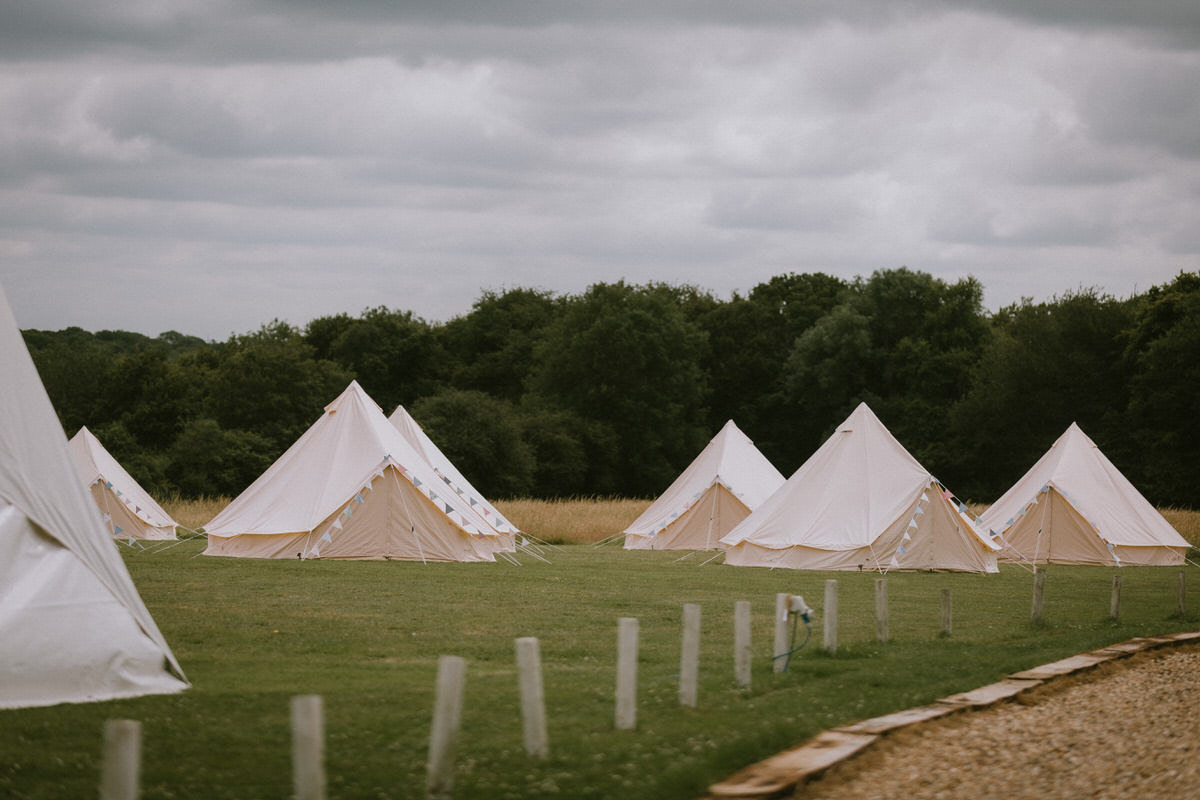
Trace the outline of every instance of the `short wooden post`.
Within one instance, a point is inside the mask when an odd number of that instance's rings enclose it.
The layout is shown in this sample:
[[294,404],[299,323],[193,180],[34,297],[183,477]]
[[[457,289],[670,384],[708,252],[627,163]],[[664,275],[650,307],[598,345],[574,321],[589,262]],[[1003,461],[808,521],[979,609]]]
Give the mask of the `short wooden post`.
[[1178,571],[1177,586],[1177,613],[1181,618],[1185,616],[1186,610],[1186,584],[1185,571]]
[[1045,571],[1035,566],[1033,598],[1032,602],[1031,621],[1036,624],[1042,622],[1044,603],[1045,577]]
[[886,643],[889,639],[889,628],[887,590],[887,578],[876,578],[875,583],[875,611],[877,626],[877,638],[880,643]]
[[949,638],[952,634],[952,590],[944,587],[941,591],[941,635]]
[[452,796],[456,744],[461,720],[465,680],[466,662],[462,657],[444,655],[439,658],[437,676],[434,711],[427,764],[427,788],[426,795],[429,800],[449,800]]
[[832,654],[836,654],[838,633],[837,627],[838,619],[837,581],[833,579],[825,580],[825,600],[823,642],[824,649]]
[[1113,577],[1110,604],[1110,618],[1113,620],[1119,620],[1120,614],[1121,592],[1121,587],[1122,579],[1120,574],[1115,574]]
[[292,741],[293,783],[296,800],[326,800],[326,779],[324,763],[324,726],[322,697],[318,695],[304,695],[291,697],[290,710]]
[[736,601],[734,613],[734,668],[736,684],[741,687],[749,687],[751,683],[751,607],[750,601]]
[[697,704],[699,663],[701,628],[701,605],[688,603],[683,606],[683,621],[680,667],[679,699],[681,705],[694,708]]
[[784,656],[789,649],[789,642],[788,603],[789,593],[777,593],[775,607],[773,663],[773,671],[778,674],[784,671],[788,661]]
[[615,726],[619,730],[629,730],[636,727],[637,668],[638,646],[638,620],[634,618],[620,618],[618,622],[618,643]]
[[105,721],[103,729],[103,758],[100,787],[100,800],[136,800],[140,793],[141,723],[134,720],[114,719]]
[[515,645],[525,750],[529,755],[539,758],[546,758],[548,754],[548,740],[539,641],[536,637],[524,637],[516,639]]

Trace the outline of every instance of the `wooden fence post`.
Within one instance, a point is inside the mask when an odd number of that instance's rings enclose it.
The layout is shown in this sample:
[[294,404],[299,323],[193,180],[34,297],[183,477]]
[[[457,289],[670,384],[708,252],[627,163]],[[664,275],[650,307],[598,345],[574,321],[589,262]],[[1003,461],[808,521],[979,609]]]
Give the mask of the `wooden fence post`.
[[1041,623],[1043,615],[1044,601],[1045,577],[1045,572],[1042,568],[1035,567],[1033,598],[1031,614],[1031,622],[1035,624]]
[[452,797],[456,743],[461,721],[465,680],[466,662],[462,657],[444,655],[439,657],[433,721],[431,729],[427,769],[427,799],[432,800],[448,800]]
[[292,741],[293,781],[296,800],[326,800],[326,777],[324,763],[324,726],[322,697],[318,695],[304,695],[291,697],[290,710]]
[[782,657],[789,649],[788,599],[789,595],[785,593],[777,593],[775,606],[774,629],[773,671],[778,674],[784,671],[788,660]]
[[620,618],[618,622],[618,643],[615,726],[619,730],[628,730],[636,727],[637,666],[638,648],[638,620],[634,618]]
[[325,800],[325,710],[320,694],[300,694],[292,699],[292,785],[295,790],[296,800]]
[[100,800],[136,800],[140,793],[141,723],[134,720],[114,719],[105,721],[103,729],[103,758],[100,787]]
[[825,581],[825,599],[823,640],[824,649],[832,654],[836,654],[838,634],[838,615],[837,580],[830,579]]
[[749,601],[736,601],[734,615],[734,664],[735,680],[738,686],[749,687],[751,683],[751,605]]
[[701,608],[699,604],[684,604],[683,611],[679,693],[680,705],[693,708],[697,706],[699,664],[701,629]]
[[1177,613],[1181,618],[1185,616],[1186,610],[1186,582],[1185,571],[1178,571],[1177,584]]
[[949,638],[952,634],[952,590],[944,587],[941,591],[941,635]]
[[1122,578],[1120,574],[1115,574],[1113,577],[1110,604],[1110,618],[1115,621],[1120,619],[1121,590]]
[[524,637],[516,639],[515,645],[525,750],[529,755],[544,759],[548,754],[548,742],[543,683],[540,656],[539,640],[535,637]]
[[880,643],[886,643],[889,639],[889,617],[887,593],[887,578],[876,578],[875,583],[875,611],[877,626],[877,638]]

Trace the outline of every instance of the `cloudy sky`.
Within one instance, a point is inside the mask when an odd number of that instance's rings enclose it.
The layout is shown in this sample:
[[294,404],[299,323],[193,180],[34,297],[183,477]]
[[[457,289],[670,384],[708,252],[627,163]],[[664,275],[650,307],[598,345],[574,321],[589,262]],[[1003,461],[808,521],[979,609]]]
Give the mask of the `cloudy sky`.
[[973,274],[983,282],[988,308],[1091,285],[1121,297],[1200,268],[1200,4],[1193,0],[1022,0],[1018,2],[867,2],[863,0],[443,0],[243,0],[0,0],[0,279],[22,327],[180,331],[218,340],[279,317],[300,326],[317,316],[384,305],[440,321],[468,311],[482,289],[533,286],[569,294],[598,281],[693,283],[725,297],[783,272],[825,271],[846,278],[904,265],[950,280]]

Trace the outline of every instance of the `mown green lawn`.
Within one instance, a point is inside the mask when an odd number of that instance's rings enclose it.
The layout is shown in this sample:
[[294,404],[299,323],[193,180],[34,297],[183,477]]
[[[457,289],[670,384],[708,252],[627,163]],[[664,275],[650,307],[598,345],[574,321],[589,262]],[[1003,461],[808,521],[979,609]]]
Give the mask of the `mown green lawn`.
[[[1029,624],[1032,575],[1008,566],[999,575],[895,574],[888,577],[891,643],[875,642],[874,574],[793,572],[699,564],[701,557],[575,545],[547,551],[549,565],[524,555],[523,565],[265,561],[196,557],[203,545],[194,540],[154,553],[121,548],[137,586],[194,686],[184,694],[95,704],[0,712],[0,798],[84,798],[96,795],[103,720],[128,717],[144,723],[143,798],[288,798],[291,794],[289,697],[313,692],[324,696],[331,798],[422,798],[437,656],[450,653],[469,660],[456,785],[461,798],[694,798],[715,780],[830,726],[920,704],[997,680],[1004,674],[1131,637],[1196,628],[1195,608],[1186,620],[1175,617],[1177,568],[1125,568],[1121,622],[1108,620],[1112,568],[1049,567],[1044,626]],[[820,652],[821,625],[785,675],[773,675],[770,662],[775,592],[801,593],[820,612],[826,578],[839,579],[840,643],[836,657]],[[552,756],[542,763],[523,753],[513,648],[518,636],[540,637]],[[613,726],[617,618],[640,618],[638,730],[619,732]],[[702,604],[703,624],[699,708],[682,710],[676,699],[682,605]],[[738,690],[733,681],[733,605],[740,599],[753,602],[755,666],[751,690]],[[954,636],[939,637],[941,589],[954,590]],[[1190,605],[1197,606],[1194,569]]]

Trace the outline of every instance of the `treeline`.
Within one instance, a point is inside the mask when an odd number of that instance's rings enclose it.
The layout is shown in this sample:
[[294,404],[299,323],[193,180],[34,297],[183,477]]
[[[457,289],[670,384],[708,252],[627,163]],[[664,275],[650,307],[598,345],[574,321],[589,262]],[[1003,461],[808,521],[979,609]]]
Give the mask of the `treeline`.
[[908,450],[960,496],[990,503],[1075,420],[1154,503],[1200,508],[1200,274],[1189,273],[1127,300],[1085,289],[1043,302],[1026,300],[990,315],[983,310],[981,284],[972,277],[950,283],[902,267],[847,282],[821,273],[780,275],[726,301],[693,286],[598,284],[568,297],[528,288],[483,293],[468,313],[441,324],[385,307],[313,319],[303,329],[278,321],[218,344],[170,331],[155,338],[122,331],[25,331],[27,343],[68,436],[86,424],[137,479],[153,492],[192,495],[237,494],[274,461],[354,378],[388,413],[402,403],[475,485],[488,496],[653,495],[665,487],[727,419],[733,419],[787,476],[865,399]]

